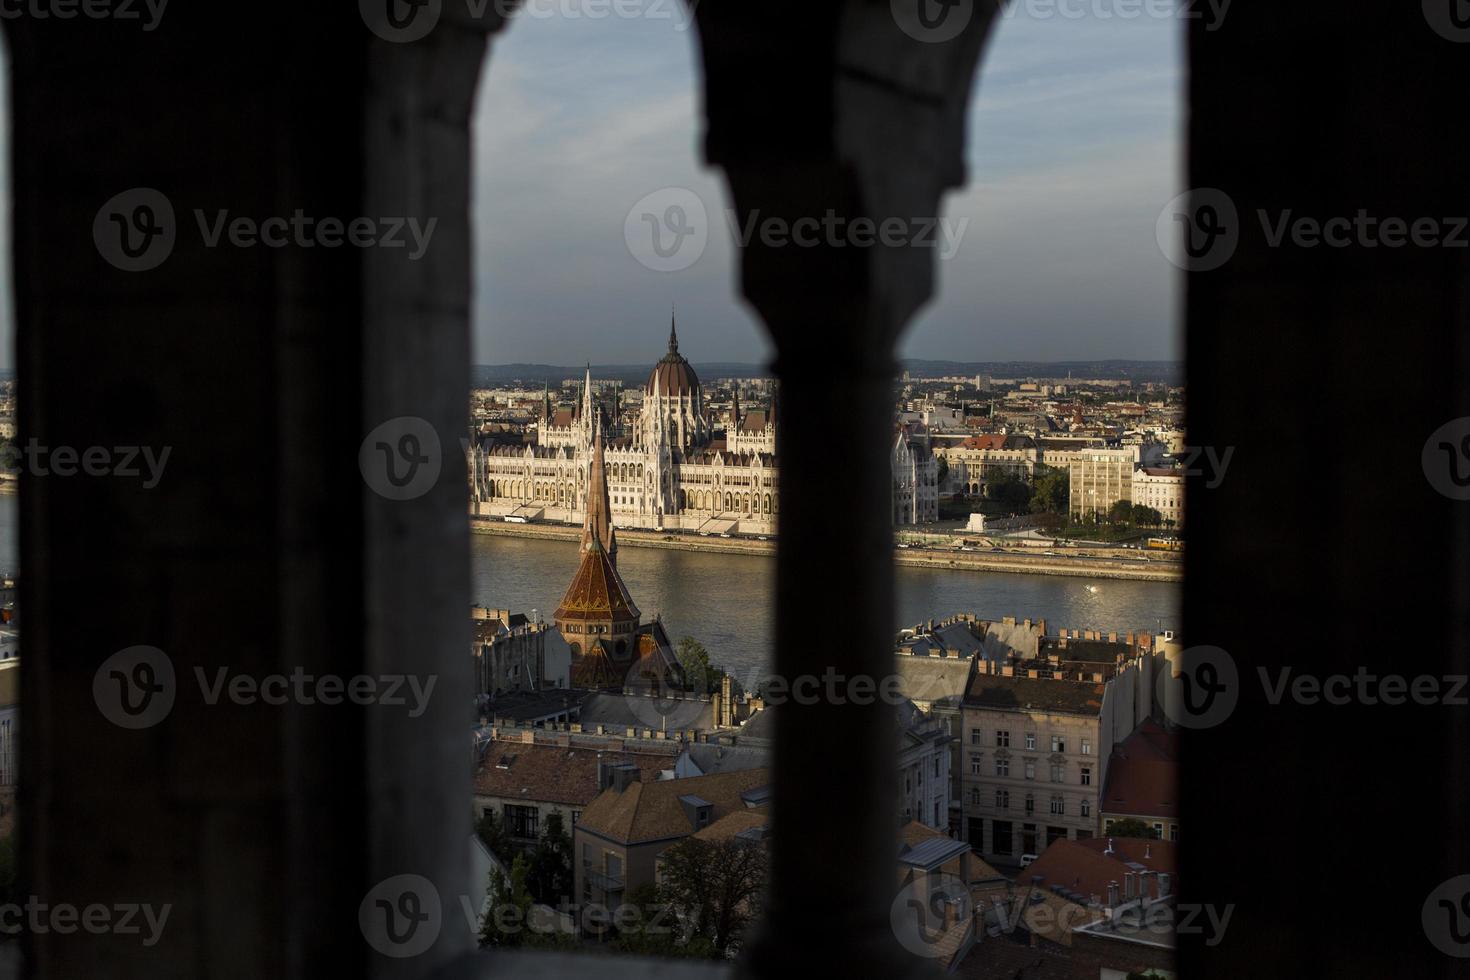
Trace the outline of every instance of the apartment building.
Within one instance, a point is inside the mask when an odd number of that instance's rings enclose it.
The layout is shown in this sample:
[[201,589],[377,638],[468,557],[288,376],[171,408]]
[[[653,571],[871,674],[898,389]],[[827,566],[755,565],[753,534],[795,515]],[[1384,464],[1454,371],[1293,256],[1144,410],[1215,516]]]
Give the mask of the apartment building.
[[1060,453],[1046,452],[1046,465],[1065,467],[1069,474],[1069,514],[1074,520],[1093,515],[1105,516],[1114,503],[1120,500],[1132,501],[1134,468],[1141,458],[1141,448],[1137,445],[1118,448],[1090,448]]
[[1131,498],[1133,503],[1151,507],[1158,511],[1168,527],[1184,527],[1185,480],[1183,468],[1166,467],[1141,467],[1133,472]]
[[925,714],[909,700],[897,706],[898,765],[901,793],[898,805],[900,826],[916,821],[942,831],[949,831],[951,823],[951,747],[955,740],[947,720]]
[[[1162,657],[1148,649],[1145,637],[1111,635],[1106,639],[1051,638],[1040,657],[1005,662],[979,659],[962,703],[961,796],[966,840],[989,861],[1015,864],[1025,855],[1041,854],[1054,840],[1088,840],[1098,832],[1101,792],[1112,747],[1158,709],[1152,688]],[[1098,658],[1105,648],[1114,651],[1112,662]]]
[[1110,756],[1100,809],[1101,832],[1105,835],[1116,820],[1139,819],[1150,827],[1158,840],[1179,841],[1179,807],[1178,736],[1151,719],[1146,719],[1130,735],[1115,746]]
[[991,480],[1008,476],[1015,476],[1029,483],[1033,477],[1041,454],[1032,437],[1021,435],[987,434],[973,436],[962,441],[935,448],[936,456],[945,459],[948,467],[947,485],[969,495],[981,495]]
[[667,848],[734,813],[770,805],[769,769],[752,769],[674,780],[642,782],[617,772],[610,772],[607,787],[584,809],[573,833],[575,892],[580,902],[614,908],[622,903],[624,894],[642,885],[655,883],[658,858]]

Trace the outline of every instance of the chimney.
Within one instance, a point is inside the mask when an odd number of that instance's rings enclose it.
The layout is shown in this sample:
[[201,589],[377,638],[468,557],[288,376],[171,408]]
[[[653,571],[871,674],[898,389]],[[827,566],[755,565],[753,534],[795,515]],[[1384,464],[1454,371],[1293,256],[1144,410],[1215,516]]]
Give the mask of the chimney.
[[1114,853],[1113,838],[1109,837],[1107,840],[1107,845],[1104,851],[1104,855],[1111,855]]
[[1110,909],[1119,905],[1119,886],[1117,880],[1113,880],[1108,882],[1107,891],[1107,904]]
[[1161,872],[1158,876],[1158,896],[1161,900],[1170,896],[1171,879],[1169,874]]
[[1144,858],[1147,859],[1151,859],[1151,842],[1146,841]]

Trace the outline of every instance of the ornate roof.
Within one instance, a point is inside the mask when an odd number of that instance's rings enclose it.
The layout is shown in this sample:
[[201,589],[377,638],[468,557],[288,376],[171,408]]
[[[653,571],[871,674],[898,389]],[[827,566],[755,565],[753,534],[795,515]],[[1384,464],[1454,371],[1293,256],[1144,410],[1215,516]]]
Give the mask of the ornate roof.
[[671,329],[668,352],[653,368],[645,388],[646,394],[653,395],[657,384],[658,394],[674,397],[695,395],[700,389],[700,383],[691,365],[678,351],[676,326],[671,317]]
[[581,561],[560,605],[554,613],[554,621],[559,624],[568,621],[636,625],[641,616],[616,568],[616,538],[611,522],[600,424],[596,429],[588,491],[587,511],[581,542]]

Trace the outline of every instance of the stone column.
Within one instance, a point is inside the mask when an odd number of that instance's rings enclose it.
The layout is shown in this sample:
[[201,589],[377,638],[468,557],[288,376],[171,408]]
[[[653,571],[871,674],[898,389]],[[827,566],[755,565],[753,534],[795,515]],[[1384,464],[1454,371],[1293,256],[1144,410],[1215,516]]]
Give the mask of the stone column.
[[[871,694],[893,675],[891,447],[896,340],[932,288],[932,248],[864,242],[860,222],[896,219],[905,232],[939,215],[941,193],[962,181],[963,111],[990,15],[977,11],[967,29],[948,43],[928,43],[902,31],[887,3],[849,2],[797,7],[787,4],[703,4],[697,10],[706,70],[707,157],[727,175],[739,224],[757,231],[740,253],[742,287],[777,344],[775,371],[781,385],[780,510],[775,671],[798,692],[803,678],[816,680],[818,696],[805,704],[790,696],[776,713],[772,895],[762,934],[751,943],[744,969],[752,976],[826,975],[897,976],[926,971],[932,964],[902,949],[888,918],[895,899],[898,814],[894,708]],[[815,219],[821,225],[810,245],[782,242],[780,228]]]

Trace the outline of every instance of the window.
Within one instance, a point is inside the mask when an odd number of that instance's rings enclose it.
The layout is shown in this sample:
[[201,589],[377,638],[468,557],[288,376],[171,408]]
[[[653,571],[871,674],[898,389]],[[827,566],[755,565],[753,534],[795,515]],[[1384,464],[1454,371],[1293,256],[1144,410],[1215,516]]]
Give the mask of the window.
[[1009,806],[1009,794],[1008,790],[1002,789],[997,789],[995,793],[995,805],[997,809],[1006,810]]
[[1170,834],[1169,839],[1174,842],[1178,842],[1179,838],[1179,829],[1177,824],[1170,824]]
[[1091,755],[1091,740],[1087,738],[1082,738],[1080,750],[1082,755]]
[[505,822],[508,832],[513,837],[535,840],[538,836],[538,809],[533,806],[525,806],[506,804],[504,808]]
[[1065,815],[1065,802],[1062,797],[1052,796],[1050,803],[1050,813],[1056,815]]
[[940,776],[940,760],[937,756],[933,761],[933,774],[936,779]]
[[996,775],[1000,777],[1007,777],[1009,773],[1009,764],[1007,759],[996,759]]
[[1091,785],[1091,771],[1090,767],[1080,767],[1080,781],[1081,785]]
[[1025,736],[1025,747],[1029,750],[1036,750],[1036,734],[1032,732],[1028,732]]
[[983,743],[982,736],[982,730],[977,728],[972,728],[970,733],[972,745],[979,745]]
[[1053,735],[1051,738],[1051,751],[1055,753],[1064,753],[1066,750],[1064,736]]
[[1091,811],[1091,804],[1089,800],[1083,799],[1080,804],[1080,815],[1085,818],[1090,817]]
[[1034,794],[1028,793],[1025,798],[1024,807],[1025,813],[1029,815],[1035,813],[1035,799]]
[[992,821],[992,852],[999,855],[1011,855],[1013,847],[1013,831],[1012,824],[1008,821]]
[[982,775],[982,767],[983,755],[978,753],[972,753],[970,756],[970,767],[972,775]]
[[1035,761],[1031,759],[1027,759],[1024,763],[1025,773],[1025,779],[1035,779],[1036,765]]
[[1163,824],[1156,821],[1153,826],[1154,835],[1155,839],[1162,839],[1163,835]]
[[981,792],[980,788],[976,787],[971,789],[970,796],[970,801],[973,806],[981,806]]
[[1065,765],[1061,764],[1052,764],[1050,767],[1050,777],[1052,782],[1057,783],[1065,781]]
[[999,747],[1009,747],[1010,741],[1010,734],[1008,730],[997,730],[996,735],[996,745]]

